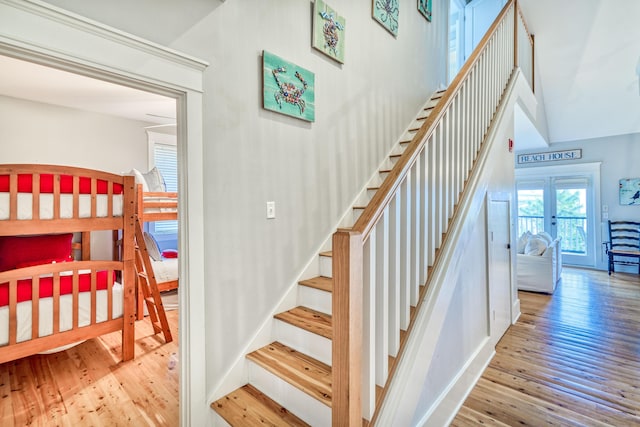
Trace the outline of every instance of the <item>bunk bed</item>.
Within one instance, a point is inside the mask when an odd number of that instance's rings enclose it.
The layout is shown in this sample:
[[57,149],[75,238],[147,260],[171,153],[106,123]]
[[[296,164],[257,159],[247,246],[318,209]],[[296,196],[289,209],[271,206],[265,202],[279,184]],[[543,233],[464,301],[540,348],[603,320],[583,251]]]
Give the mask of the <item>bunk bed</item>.
[[[136,219],[141,229],[136,228],[138,255],[136,259],[136,269],[138,277],[137,319],[141,320],[144,315],[144,301],[149,299],[144,293],[164,292],[173,290],[178,288],[178,254],[176,250],[160,251],[158,245],[153,236],[145,231],[145,224],[151,222],[177,220],[178,206],[178,192],[166,192],[163,178],[158,169],[154,167],[144,174],[134,169],[130,173],[135,176],[136,184]],[[147,304],[154,325],[154,316],[152,312],[158,313],[157,306],[155,311]],[[166,331],[164,336],[171,340]]]
[[[0,363],[39,353],[57,351],[91,338],[115,331],[122,331],[122,360],[131,360],[134,356],[135,290],[134,244],[135,208],[135,186],[133,177],[74,167],[50,165],[0,164]],[[121,260],[91,260],[90,236],[92,232],[121,230]]]
[[[138,183],[136,191],[137,202],[136,207],[137,218],[144,231],[144,224],[150,222],[177,220],[178,196],[178,192],[154,191],[147,191],[142,183]],[[178,274],[177,251],[173,250],[161,251],[151,235],[145,232],[145,239],[149,252],[153,269],[158,280],[158,290],[163,291],[177,289],[178,285]],[[150,185],[151,190],[155,189]]]

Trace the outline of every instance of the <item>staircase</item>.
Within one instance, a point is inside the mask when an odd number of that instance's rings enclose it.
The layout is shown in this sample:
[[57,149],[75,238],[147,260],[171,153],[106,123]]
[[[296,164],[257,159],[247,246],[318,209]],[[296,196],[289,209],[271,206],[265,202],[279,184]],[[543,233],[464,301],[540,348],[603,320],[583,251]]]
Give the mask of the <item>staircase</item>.
[[[272,334],[273,342],[246,355],[249,374],[249,383],[212,403],[211,408],[230,426],[272,425],[281,426],[299,425],[328,426],[332,424],[332,371],[331,367],[333,330],[332,325],[332,251],[328,250],[319,253],[319,276],[298,282],[298,307],[276,314]],[[342,228],[347,228],[356,221],[413,138],[443,95],[442,91],[434,94],[420,111],[380,168],[378,172],[367,185],[360,201],[353,206],[353,215]]]

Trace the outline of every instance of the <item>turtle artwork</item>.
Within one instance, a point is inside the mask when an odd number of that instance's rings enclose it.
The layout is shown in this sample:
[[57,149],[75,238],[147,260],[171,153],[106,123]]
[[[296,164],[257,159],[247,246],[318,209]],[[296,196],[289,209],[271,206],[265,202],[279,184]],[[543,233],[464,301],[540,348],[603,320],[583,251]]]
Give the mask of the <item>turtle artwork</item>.
[[264,50],[263,55],[263,108],[309,121],[315,121],[314,94],[314,84],[315,78],[313,73]]
[[337,55],[337,46],[339,39],[339,31],[345,30],[341,23],[335,21],[332,13],[323,12],[319,15],[326,21],[323,27],[323,33],[325,41],[324,47],[328,49],[335,55]]
[[316,0],[314,8],[313,31],[313,47],[340,63],[344,63],[344,39],[346,23],[344,18],[338,15],[338,13],[321,0]]

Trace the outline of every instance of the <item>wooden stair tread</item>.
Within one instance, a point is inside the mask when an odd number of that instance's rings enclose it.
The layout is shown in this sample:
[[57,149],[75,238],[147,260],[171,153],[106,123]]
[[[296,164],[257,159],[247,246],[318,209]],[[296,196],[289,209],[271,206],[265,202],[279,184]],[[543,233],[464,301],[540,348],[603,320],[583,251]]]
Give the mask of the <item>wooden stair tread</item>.
[[[333,279],[328,277],[322,276],[318,276],[313,278],[300,281],[299,284],[305,286],[317,289],[328,292],[332,292],[333,288]],[[325,256],[331,256],[331,252],[329,252],[329,255],[322,255]]]
[[299,306],[288,311],[276,314],[275,318],[329,339],[332,339],[332,316],[306,307]]
[[217,412],[226,422],[233,426],[266,425],[277,427],[297,426],[301,427],[309,425],[251,385],[248,384],[211,403],[211,408]]
[[331,408],[332,384],[332,371],[330,366],[319,361],[278,342],[274,342],[251,353],[246,357],[275,375],[323,403]]

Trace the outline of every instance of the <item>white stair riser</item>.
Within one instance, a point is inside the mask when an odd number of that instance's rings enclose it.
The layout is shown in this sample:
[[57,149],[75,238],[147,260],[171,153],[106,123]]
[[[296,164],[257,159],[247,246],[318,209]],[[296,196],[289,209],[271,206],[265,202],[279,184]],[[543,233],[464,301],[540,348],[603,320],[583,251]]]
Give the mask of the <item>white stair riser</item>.
[[320,256],[319,260],[320,268],[320,275],[326,277],[332,277],[332,257],[328,256]]
[[216,427],[233,427],[225,421],[216,411],[212,411],[213,413],[213,426]]
[[326,364],[331,365],[331,359],[332,345],[331,340],[280,320],[275,319],[274,324],[274,332],[275,340],[294,349],[299,352],[312,357]]
[[332,293],[306,286],[300,285],[298,287],[298,305],[304,306],[323,313],[332,314]]
[[266,395],[283,406],[289,411],[307,423],[313,426],[331,426],[331,410],[329,407],[295,387],[253,362],[249,361],[249,373],[250,383]]
[[364,210],[365,209],[355,209],[354,207],[353,212],[353,220],[354,224],[358,219]]

